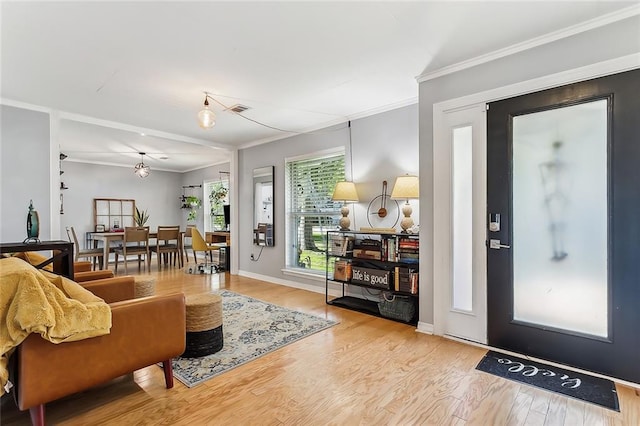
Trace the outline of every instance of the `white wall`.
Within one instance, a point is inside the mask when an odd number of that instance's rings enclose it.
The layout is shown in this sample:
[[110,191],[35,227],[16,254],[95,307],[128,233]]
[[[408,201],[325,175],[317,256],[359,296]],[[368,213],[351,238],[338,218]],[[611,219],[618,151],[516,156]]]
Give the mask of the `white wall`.
[[[348,124],[339,125],[310,134],[300,135],[262,145],[240,150],[238,164],[240,209],[239,214],[239,269],[245,273],[265,276],[276,281],[291,281],[324,289],[324,281],[309,280],[302,277],[287,276],[281,271],[285,266],[285,158],[298,156],[337,147],[345,147],[347,177],[352,175],[361,201],[351,207],[352,230],[368,225],[366,218],[366,208],[372,198],[380,193],[383,180],[387,180],[390,193],[397,176],[418,171],[418,110],[416,104],[350,122],[353,168],[352,173],[349,158],[350,145]],[[253,217],[253,196],[252,169],[271,165],[275,166],[274,193],[274,229],[275,247],[264,247],[259,261],[255,262],[250,259],[251,252],[257,255],[260,249],[252,245]],[[418,223],[418,202],[414,200],[414,220]]]
[[133,173],[133,167],[124,167],[108,166],[74,162],[67,160],[62,162],[63,180],[69,189],[64,191],[64,213],[61,217],[61,235],[66,238],[65,227],[74,226],[79,239],[83,238],[85,232],[93,230],[93,198],[110,198],[135,199],[137,209],[146,210],[150,216],[148,224],[152,230],[159,225],[171,225],[182,224],[180,204],[181,184],[182,174],[178,173],[153,170],[147,178],[141,179]]
[[50,125],[49,114],[2,105],[0,111],[1,126],[0,141],[0,242],[22,242],[26,237],[26,219],[30,200],[33,200],[34,208],[39,213],[40,233],[40,240],[51,240],[50,177],[51,173],[50,146]]

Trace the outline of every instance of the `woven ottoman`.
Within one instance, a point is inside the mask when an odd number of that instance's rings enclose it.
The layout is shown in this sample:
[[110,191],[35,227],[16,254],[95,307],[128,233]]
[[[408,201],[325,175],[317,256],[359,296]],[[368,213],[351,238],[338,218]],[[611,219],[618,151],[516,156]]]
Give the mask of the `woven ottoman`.
[[156,279],[153,277],[139,276],[135,276],[134,297],[137,298],[152,296],[155,294]]
[[189,358],[200,357],[218,352],[222,349],[223,343],[222,297],[216,294],[207,293],[203,294],[191,295],[186,297],[186,347],[185,352],[180,356]]

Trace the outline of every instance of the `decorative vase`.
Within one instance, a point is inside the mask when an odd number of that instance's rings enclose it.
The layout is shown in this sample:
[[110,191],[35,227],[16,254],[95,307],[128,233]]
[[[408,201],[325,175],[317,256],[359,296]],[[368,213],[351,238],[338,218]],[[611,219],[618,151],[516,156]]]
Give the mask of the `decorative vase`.
[[27,216],[27,238],[23,241],[26,243],[39,243],[39,217],[38,212],[34,209],[32,200],[30,200],[29,210]]

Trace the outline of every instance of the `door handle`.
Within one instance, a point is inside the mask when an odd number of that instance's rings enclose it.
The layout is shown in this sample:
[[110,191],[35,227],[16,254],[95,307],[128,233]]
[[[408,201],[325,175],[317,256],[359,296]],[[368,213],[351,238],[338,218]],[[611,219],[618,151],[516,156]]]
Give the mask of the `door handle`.
[[497,239],[490,239],[489,242],[489,248],[492,249],[498,249],[498,250],[502,248],[510,249],[511,247],[512,246],[508,245],[501,244],[501,241]]

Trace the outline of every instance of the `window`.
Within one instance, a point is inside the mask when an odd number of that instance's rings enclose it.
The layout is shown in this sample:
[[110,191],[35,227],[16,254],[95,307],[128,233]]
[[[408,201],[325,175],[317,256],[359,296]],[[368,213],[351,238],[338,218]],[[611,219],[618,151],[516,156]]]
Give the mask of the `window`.
[[205,232],[226,230],[226,227],[224,211],[224,205],[229,204],[229,180],[217,180],[215,181],[204,181],[204,188],[205,199],[204,208],[204,222]]
[[341,203],[332,201],[331,196],[336,183],[345,180],[345,160],[344,149],[339,149],[286,160],[286,250],[287,268],[304,268],[311,272],[324,273],[325,267],[326,231],[336,229],[340,216]]

